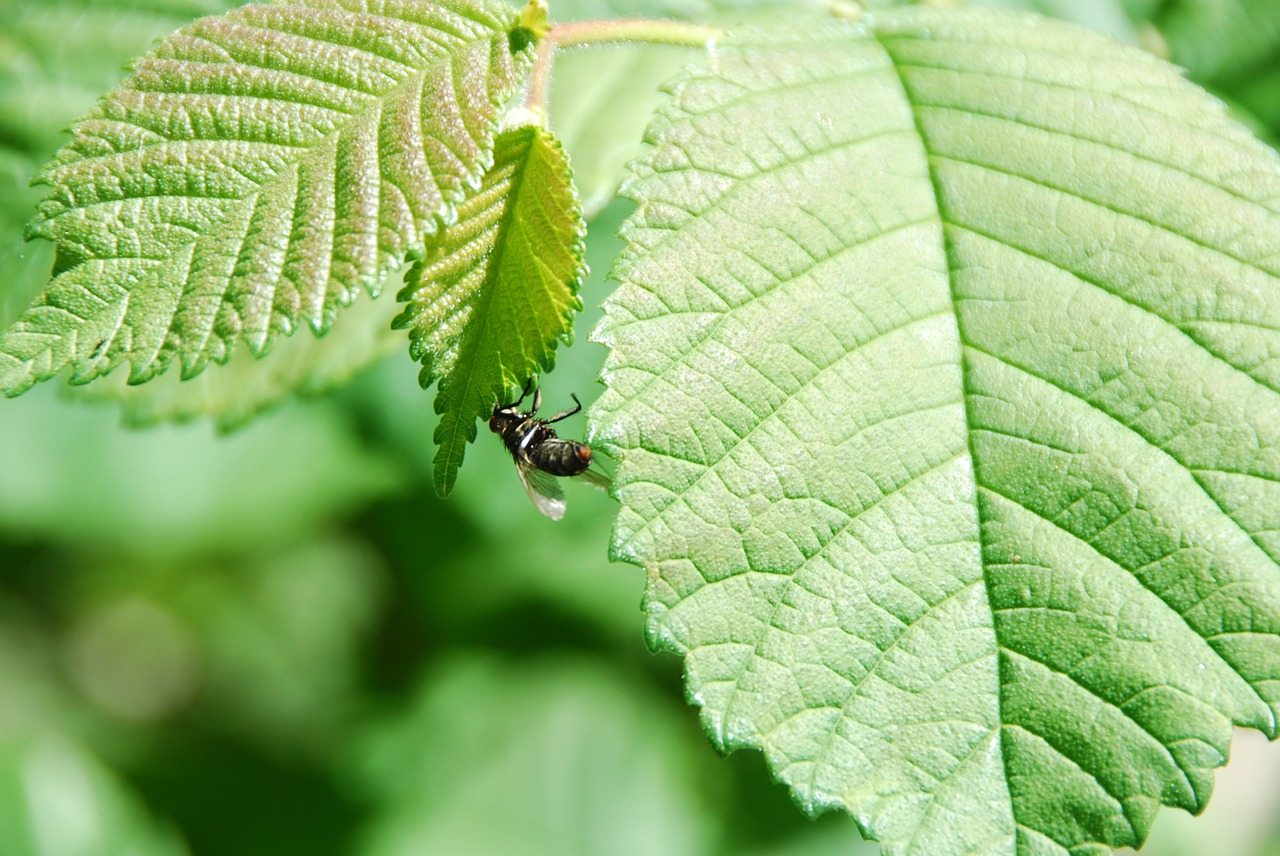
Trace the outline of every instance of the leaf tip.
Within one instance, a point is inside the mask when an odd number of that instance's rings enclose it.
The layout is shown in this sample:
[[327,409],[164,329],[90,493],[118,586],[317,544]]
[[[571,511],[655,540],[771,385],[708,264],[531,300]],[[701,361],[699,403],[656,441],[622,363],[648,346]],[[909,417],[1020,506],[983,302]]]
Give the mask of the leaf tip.
[[27,391],[34,385],[37,379],[31,370],[29,362],[21,360],[8,354],[0,353],[0,392],[6,398],[15,398]]

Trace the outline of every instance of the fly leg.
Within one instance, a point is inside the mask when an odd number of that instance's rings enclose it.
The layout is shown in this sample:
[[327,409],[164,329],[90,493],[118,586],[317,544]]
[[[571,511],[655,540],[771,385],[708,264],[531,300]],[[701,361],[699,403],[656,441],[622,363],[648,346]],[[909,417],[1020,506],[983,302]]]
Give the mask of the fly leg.
[[[570,397],[575,401],[575,407],[560,413],[553,417],[545,420],[546,425],[560,421],[581,411],[582,407],[576,395],[570,392]],[[536,412],[536,403],[535,410]]]
[[[529,394],[534,384],[534,378],[530,377],[527,381],[520,397],[513,402],[501,406],[496,409],[503,410],[518,407]],[[540,395],[535,397],[534,412],[536,412]]]

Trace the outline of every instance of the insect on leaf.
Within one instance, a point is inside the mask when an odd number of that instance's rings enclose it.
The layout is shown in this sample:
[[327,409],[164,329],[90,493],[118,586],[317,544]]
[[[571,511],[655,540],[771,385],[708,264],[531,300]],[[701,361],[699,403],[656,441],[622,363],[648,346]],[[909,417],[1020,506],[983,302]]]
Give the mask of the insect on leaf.
[[74,138],[38,176],[50,189],[28,233],[58,243],[57,275],[31,308],[0,339],[0,389],[13,396],[71,364],[73,382],[88,382],[128,360],[134,383],[153,377],[178,357],[184,378],[198,374],[210,360],[224,361],[238,338],[259,355],[302,322],[322,333],[361,288],[376,295],[382,276],[438,231],[490,164],[498,111],[528,71],[530,39],[514,23],[515,11],[491,0],[452,0],[447,5],[409,0],[313,0],[275,5],[253,5],[182,28],[135,64],[132,75],[74,128]]
[[573,314],[582,306],[577,292],[588,271],[583,258],[585,226],[561,146],[544,128],[530,125],[503,132],[496,142],[493,167],[484,177],[481,188],[458,208],[458,219],[411,270],[398,299],[408,304],[394,324],[410,329],[411,355],[425,365],[419,377],[424,388],[439,380],[435,409],[443,416],[436,429],[435,488],[443,497],[451,491],[468,442],[476,438],[476,418],[488,418],[496,402],[529,376],[552,368],[557,341],[569,337]]
[[590,436],[619,458],[614,555],[646,567],[650,643],[684,655],[690,692],[720,747],[758,747],[806,810],[844,809],[891,854],[1068,854],[1140,845],[1160,805],[1202,809],[1237,724],[1276,735],[1280,682],[1280,160],[1167,63],[1071,26],[1022,16],[915,9],[816,30],[777,28],[717,44],[712,60],[678,79],[625,190],[637,203],[598,337],[612,348]]

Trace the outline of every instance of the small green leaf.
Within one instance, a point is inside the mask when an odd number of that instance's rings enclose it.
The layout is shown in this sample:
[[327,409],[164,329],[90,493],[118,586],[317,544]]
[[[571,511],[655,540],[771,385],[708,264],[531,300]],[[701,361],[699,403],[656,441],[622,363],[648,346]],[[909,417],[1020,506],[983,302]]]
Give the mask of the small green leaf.
[[646,567],[648,630],[653,646],[684,654],[690,692],[713,739],[723,748],[758,747],[806,810],[846,809],[887,854],[1068,854],[1140,845],[1160,804],[1200,810],[1237,724],[1276,735],[1280,682],[1280,160],[1166,63],[1078,28],[1020,15],[908,9],[817,30],[780,28],[717,44],[712,59],[679,79],[624,190],[638,202],[598,338],[612,348],[591,434],[619,456],[614,555]]
[[458,208],[458,218],[409,273],[398,299],[408,304],[394,325],[410,328],[411,354],[424,365],[419,378],[424,388],[439,380],[435,409],[442,417],[436,429],[435,488],[442,497],[451,491],[468,442],[475,440],[477,417],[488,417],[499,398],[535,373],[552,369],[557,340],[568,340],[573,315],[582,305],[577,292],[586,274],[583,239],[585,227],[561,145],[541,127],[526,126],[501,133],[494,148],[494,163],[478,190]]
[[197,375],[210,360],[224,361],[238,338],[259,355],[303,321],[322,333],[362,287],[376,296],[381,278],[440,229],[490,164],[499,107],[513,94],[528,66],[528,49],[513,55],[508,34],[515,12],[491,0],[452,0],[448,6],[392,0],[314,0],[286,5],[247,6],[220,18],[205,18],[177,32],[135,65],[133,74],[76,127],[74,139],[40,175],[51,191],[28,231],[59,244],[55,279],[23,317],[0,337],[0,387],[13,396],[71,364],[73,382],[88,382],[128,360],[135,384],[160,373],[177,356],[184,378]]

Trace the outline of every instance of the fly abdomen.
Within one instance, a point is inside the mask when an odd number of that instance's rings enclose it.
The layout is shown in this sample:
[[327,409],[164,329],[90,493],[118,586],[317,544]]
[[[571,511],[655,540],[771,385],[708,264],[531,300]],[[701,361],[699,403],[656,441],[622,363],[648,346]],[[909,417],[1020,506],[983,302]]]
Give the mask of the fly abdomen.
[[552,437],[534,446],[527,451],[527,459],[534,467],[556,476],[575,476],[585,471],[592,464],[592,453],[590,447],[582,443]]

